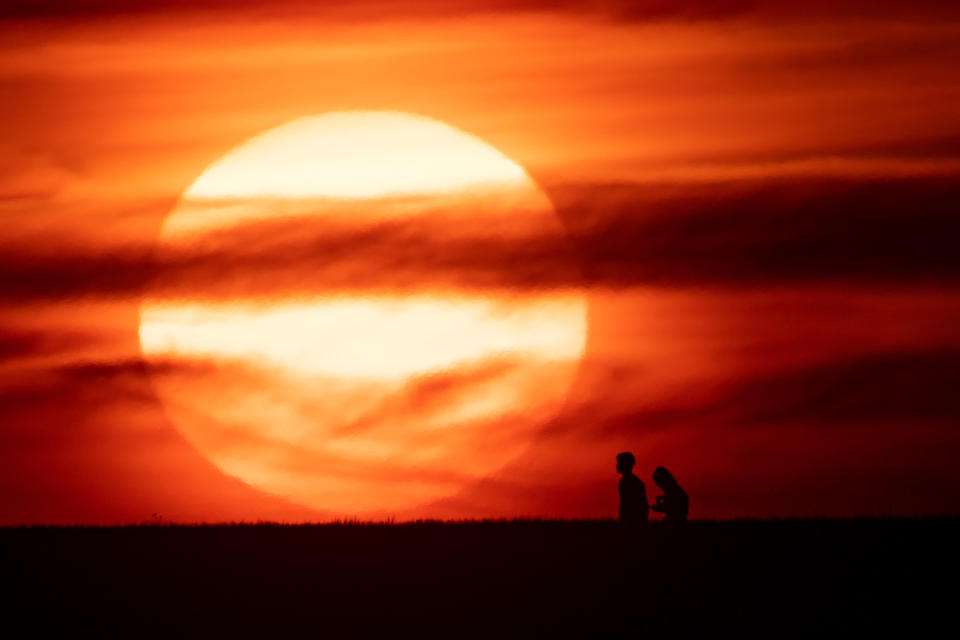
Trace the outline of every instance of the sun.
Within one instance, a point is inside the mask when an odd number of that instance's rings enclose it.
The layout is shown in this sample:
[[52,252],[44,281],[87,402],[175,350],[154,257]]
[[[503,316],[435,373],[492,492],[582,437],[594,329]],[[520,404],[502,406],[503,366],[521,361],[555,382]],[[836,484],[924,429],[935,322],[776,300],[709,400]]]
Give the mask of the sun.
[[[400,112],[352,111],[302,118],[259,134],[212,163],[189,187],[162,227],[158,250],[158,275],[141,307],[140,342],[158,393],[174,423],[195,448],[224,472],[257,488],[337,516],[370,517],[409,512],[450,496],[496,471],[527,448],[537,433],[561,408],[583,352],[586,332],[586,304],[566,237],[550,201],[523,168],[480,139],[437,120]],[[550,278],[524,276],[540,271]]]

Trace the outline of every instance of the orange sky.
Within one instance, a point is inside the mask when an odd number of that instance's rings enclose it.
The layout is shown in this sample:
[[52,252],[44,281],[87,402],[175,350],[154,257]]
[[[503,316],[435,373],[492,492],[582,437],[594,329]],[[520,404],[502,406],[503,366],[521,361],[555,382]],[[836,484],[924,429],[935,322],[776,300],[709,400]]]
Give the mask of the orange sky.
[[[732,1],[707,3],[639,3],[629,12],[544,3],[483,3],[455,12],[432,3],[352,4],[348,7],[270,9],[252,3],[127,10],[107,2],[15,3],[0,21],[0,216],[0,523],[141,521],[157,510],[176,520],[328,518],[353,514],[313,511],[226,477],[192,448],[165,411],[143,361],[137,336],[141,300],[158,277],[183,296],[236,281],[226,295],[269,295],[273,286],[362,296],[405,291],[409,281],[452,296],[480,287],[520,301],[543,290],[585,286],[589,317],[585,354],[564,408],[510,463],[444,500],[401,511],[384,504],[383,515],[452,517],[614,515],[616,503],[614,455],[625,448],[635,452],[652,501],[651,469],[665,464],[691,494],[693,517],[958,512],[960,491],[957,385],[960,380],[960,263],[956,255],[960,125],[960,15],[949,3],[869,4],[870,9]],[[372,239],[344,226],[309,236],[276,220],[252,232],[268,240],[249,253],[187,252],[155,260],[159,230],[182,193],[213,161],[254,134],[301,116],[358,108],[407,111],[444,121],[487,142],[527,170],[554,203],[577,262],[558,260],[549,243],[480,242],[470,226],[389,227]],[[471,394],[471,370],[445,372],[451,393]],[[325,259],[340,246],[361,255],[347,269]],[[386,486],[401,472],[390,467],[365,471]],[[382,419],[404,422],[403,405],[392,404]],[[239,246],[249,228],[224,239]]]

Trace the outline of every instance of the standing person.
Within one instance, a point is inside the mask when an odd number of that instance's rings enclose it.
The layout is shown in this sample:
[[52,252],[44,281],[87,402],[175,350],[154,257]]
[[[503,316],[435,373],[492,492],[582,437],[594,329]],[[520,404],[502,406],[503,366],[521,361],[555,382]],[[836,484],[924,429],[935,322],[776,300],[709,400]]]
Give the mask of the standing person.
[[656,497],[656,504],[649,507],[653,510],[664,514],[663,522],[686,522],[689,506],[689,499],[687,494],[679,485],[671,473],[665,467],[658,467],[653,473],[654,482],[662,489],[664,495]]
[[645,525],[648,520],[649,509],[645,487],[641,479],[634,475],[632,470],[635,464],[635,457],[630,452],[623,452],[617,455],[617,472],[622,476],[619,482],[619,517],[621,525],[630,526]]

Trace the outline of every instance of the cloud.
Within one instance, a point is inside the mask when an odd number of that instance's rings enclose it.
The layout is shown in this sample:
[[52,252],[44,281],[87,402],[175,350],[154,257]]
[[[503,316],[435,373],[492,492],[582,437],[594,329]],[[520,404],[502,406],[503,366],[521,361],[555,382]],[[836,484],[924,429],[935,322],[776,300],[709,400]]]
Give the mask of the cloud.
[[[953,346],[933,344],[876,351],[876,342],[868,339],[855,352],[831,356],[826,352],[811,364],[786,363],[764,373],[726,373],[680,387],[637,396],[638,387],[656,391],[658,376],[641,357],[622,352],[613,359],[601,353],[589,354],[582,377],[586,401],[575,401],[541,434],[548,439],[573,431],[605,438],[612,434],[648,435],[694,424],[728,427],[796,423],[841,425],[856,422],[954,421],[960,417],[960,400],[954,391],[960,386],[960,352]],[[179,385],[196,385],[212,375],[215,382],[226,364],[203,359],[176,357],[146,361],[138,356],[114,360],[86,360],[18,369],[15,376],[5,375],[2,409],[10,411],[48,403],[52,396],[72,412],[112,404],[145,403],[158,406],[150,380],[173,380]],[[532,387],[522,393],[536,393],[537,381],[551,374],[551,363],[538,364],[529,358],[500,356],[414,377],[344,424],[337,437],[361,435],[385,426],[440,418],[463,402],[482,395],[486,387],[502,388],[505,383],[519,393],[522,384]],[[296,383],[280,401],[291,402],[305,421],[318,419],[321,395],[311,400],[321,382],[312,378],[308,384]],[[278,375],[234,363],[229,370],[242,390],[264,386],[264,375]],[[477,430],[496,431],[482,415],[463,424],[476,422]],[[34,344],[47,348],[37,335],[27,335],[23,352]],[[763,353],[748,356],[750,367],[763,360]],[[331,379],[331,393],[343,384]],[[804,340],[805,330],[797,327],[798,340]]]
[[854,357],[841,358],[801,368],[786,368],[763,374],[746,374],[688,388],[683,394],[663,397],[657,402],[632,403],[616,393],[616,387],[599,391],[596,396],[545,433],[546,437],[557,437],[593,416],[594,426],[581,433],[602,440],[610,438],[646,437],[672,430],[703,428],[722,431],[760,427],[771,429],[805,427],[840,429],[849,424],[876,424],[888,428],[890,423],[937,422],[952,424],[960,417],[960,399],[955,392],[960,384],[960,351],[930,348],[923,350],[906,350],[870,353]]
[[791,180],[748,181],[702,186],[678,185],[671,189],[617,186],[584,191],[558,206],[569,226],[589,282],[601,285],[658,284],[712,284],[723,285],[816,282],[852,282],[868,284],[953,282],[960,273],[960,262],[948,239],[960,231],[960,223],[951,212],[960,198],[960,184],[954,179],[861,179],[799,178]]
[[479,216],[477,224],[412,221],[385,222],[363,226],[339,223],[284,220],[247,225],[215,234],[200,244],[173,247],[154,254],[149,245],[88,253],[78,246],[12,247],[0,256],[0,300],[20,301],[83,297],[126,297],[147,294],[174,297],[224,299],[353,293],[359,295],[427,291],[498,290],[522,294],[540,290],[586,286],[617,288],[645,285],[684,286],[728,286],[812,283],[850,283],[874,286],[901,284],[955,285],[960,277],[960,258],[952,240],[960,234],[955,208],[960,199],[960,182],[953,178],[916,177],[893,179],[804,178],[695,185],[580,185],[557,188],[552,194],[569,233],[568,240],[549,234],[513,237],[488,232]]
[[[175,375],[182,378],[205,375],[215,367],[214,363],[184,359],[170,359],[147,362],[138,356],[117,360],[84,360],[46,366],[20,367],[0,377],[0,385],[4,390],[0,411],[14,413],[26,412],[56,400],[51,408],[61,407],[72,415],[94,414],[106,410],[119,413],[130,410],[133,415],[146,406],[153,408],[160,406],[149,382],[149,372],[159,375]],[[9,425],[15,426],[16,420],[11,418]]]
[[[515,358],[496,357],[446,370],[434,371],[424,375],[411,377],[402,388],[393,393],[361,416],[335,431],[334,435],[340,437],[360,434],[387,425],[410,420],[423,419],[431,414],[441,414],[445,411],[455,410],[457,405],[470,399],[470,394],[481,392],[484,385],[501,382],[526,363]],[[526,432],[519,437],[528,437]]]
[[5,3],[1,16],[86,17],[160,13],[176,13],[196,11],[249,10],[271,13],[301,12],[333,20],[381,20],[387,18],[433,17],[476,13],[555,12],[576,14],[623,21],[658,20],[702,20],[735,18],[749,16],[775,20],[832,16],[955,16],[956,5],[948,0],[920,0],[907,5],[893,1],[869,2],[862,0],[837,4],[823,0],[808,1],[799,6],[788,0],[689,0],[673,2],[666,0],[641,0],[627,3],[580,0],[477,0],[452,6],[438,0],[368,0],[357,2],[328,2],[321,5],[307,2],[286,3],[282,10],[263,0],[202,0],[198,2],[186,0],[144,0],[133,4],[115,0],[12,0]]
[[[954,391],[960,384],[960,351],[934,348],[871,353],[829,361],[807,367],[782,369],[766,374],[727,378],[686,389],[682,395],[667,394],[654,403],[623,394],[643,372],[630,362],[593,364],[610,371],[593,382],[596,386],[587,403],[575,404],[542,434],[548,439],[586,424],[591,426],[582,433],[605,437],[610,434],[649,434],[691,424],[713,424],[721,427],[807,423],[828,423],[838,426],[848,422],[934,420],[953,421],[960,417],[960,400]],[[501,384],[520,366],[530,366],[530,362],[498,358],[414,378],[357,419],[336,437],[355,435],[385,425],[423,419],[432,412],[440,414],[490,384]],[[219,372],[222,365],[203,360],[173,359],[151,362],[135,358],[114,362],[84,362],[58,366],[17,385],[7,385],[6,400],[48,398],[53,390],[88,391],[101,398],[127,392],[150,375],[187,380]],[[305,396],[299,410],[309,415],[311,403]],[[138,399],[155,402],[152,391],[145,391]],[[248,372],[254,379],[263,373]],[[123,402],[130,398],[117,396]]]
[[0,364],[8,361],[30,357],[56,355],[70,352],[80,348],[101,346],[109,343],[109,338],[101,333],[64,330],[57,331],[4,327],[0,337]]
[[88,252],[78,247],[68,247],[50,252],[22,246],[5,252],[0,261],[0,298],[14,302],[37,301],[84,297],[111,298],[139,295],[148,283],[153,267],[148,248],[119,247],[107,252]]
[[904,422],[934,420],[953,422],[960,418],[960,399],[955,392],[960,384],[960,352],[946,349],[870,354],[858,358],[792,372],[783,372],[766,379],[751,380],[736,385],[720,403],[720,410],[739,410],[746,421],[767,424],[790,422],[828,422],[838,426],[851,422]]

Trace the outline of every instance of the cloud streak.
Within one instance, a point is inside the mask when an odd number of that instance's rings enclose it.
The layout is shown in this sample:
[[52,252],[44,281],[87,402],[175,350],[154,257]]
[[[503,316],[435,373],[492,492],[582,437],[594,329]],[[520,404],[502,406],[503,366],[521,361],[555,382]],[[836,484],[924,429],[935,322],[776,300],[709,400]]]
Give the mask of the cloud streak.
[[[838,430],[849,424],[939,422],[947,429],[960,417],[960,400],[954,391],[960,383],[960,351],[930,349],[871,353],[852,358],[836,360],[797,369],[782,369],[762,375],[749,375],[695,390],[681,397],[667,399],[660,405],[637,406],[606,421],[593,432],[599,438],[649,435],[656,432],[699,425],[721,430],[761,427],[775,429],[800,425]],[[597,407],[588,407],[587,412],[596,415]],[[617,400],[610,400],[610,405],[617,406]]]
[[954,205],[960,198],[960,183],[954,178],[802,179],[689,186],[635,185],[589,185],[558,189],[553,196],[570,235],[567,240],[551,235],[509,237],[490,232],[481,225],[446,225],[440,215],[435,220],[384,222],[363,226],[325,221],[284,220],[247,225],[213,234],[199,244],[172,246],[154,254],[149,246],[90,253],[76,247],[50,248],[43,252],[27,247],[13,247],[0,256],[0,299],[23,301],[78,297],[119,297],[145,294],[220,299],[434,290],[442,291],[495,290],[524,292],[586,285],[619,288],[641,285],[763,285],[799,283],[852,283],[881,286],[905,283],[955,285],[960,277],[960,260],[952,240],[960,233]]
[[837,4],[822,0],[807,2],[801,7],[787,0],[689,0],[674,2],[659,0],[643,0],[627,3],[598,3],[585,0],[473,0],[453,8],[438,0],[401,0],[322,3],[294,2],[279,10],[271,3],[260,0],[203,0],[199,2],[184,0],[146,0],[131,5],[118,0],[12,0],[4,4],[3,16],[41,16],[90,17],[133,14],[172,13],[234,9],[260,10],[269,13],[307,12],[324,19],[362,20],[435,17],[468,13],[522,13],[526,12],[565,13],[628,21],[675,19],[684,20],[719,20],[747,16],[777,20],[832,16],[921,16],[940,17],[957,15],[955,4],[946,0],[921,0],[906,7],[902,3],[890,1],[868,2],[864,0]]

